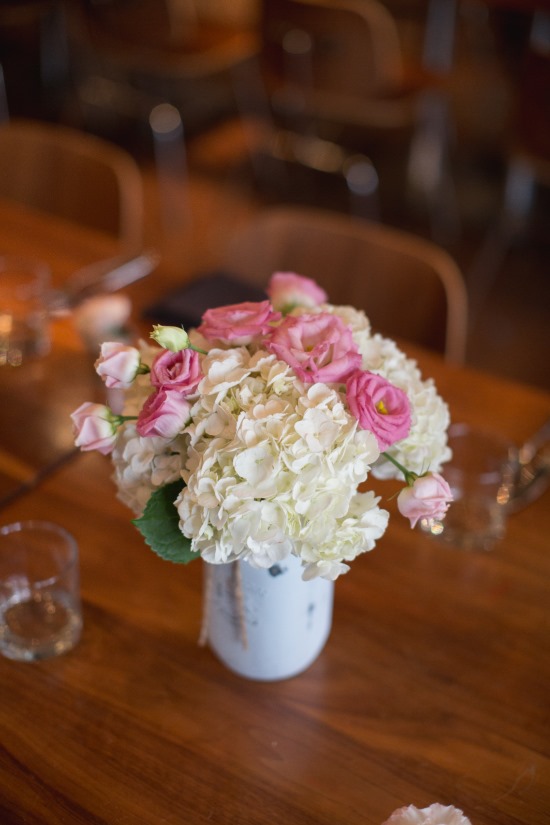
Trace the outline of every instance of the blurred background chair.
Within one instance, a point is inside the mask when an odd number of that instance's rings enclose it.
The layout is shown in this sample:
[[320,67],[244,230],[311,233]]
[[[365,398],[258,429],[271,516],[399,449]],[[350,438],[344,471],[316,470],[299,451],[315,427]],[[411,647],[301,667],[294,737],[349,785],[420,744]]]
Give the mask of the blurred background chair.
[[[495,218],[491,223],[479,250],[468,273],[468,279],[471,301],[472,317],[477,317],[484,309],[492,289],[496,286],[506,258],[513,247],[527,238],[539,187],[550,188],[550,11],[540,9],[533,14],[528,38],[519,73],[519,91],[513,115],[501,199]],[[548,221],[542,231],[547,235]]]
[[136,145],[140,140],[147,145],[149,116],[155,106],[168,102],[179,110],[186,136],[196,133],[234,109],[230,72],[232,67],[248,59],[256,48],[256,40],[250,30],[236,25],[230,19],[220,21],[207,13],[210,3],[192,0],[75,0],[68,7],[69,42],[73,69],[73,97],[70,117],[90,130]]
[[[428,210],[434,237],[456,235],[458,221],[448,155],[451,131],[442,80],[450,64],[428,51],[424,60],[410,66],[404,61],[398,26],[387,6],[377,0],[263,0],[260,27],[261,49],[258,63],[248,62],[236,78],[236,92],[243,117],[264,119],[270,127],[268,137],[256,150],[265,157],[324,171],[332,163],[334,173],[344,178],[351,193],[368,192],[377,184],[382,219],[385,199],[394,203],[396,191],[409,198],[415,210]],[[346,177],[357,156],[363,160],[362,177]],[[377,176],[366,177],[366,161],[370,161]],[[296,179],[291,168],[290,183]]]
[[232,238],[223,257],[223,267],[249,283],[264,286],[274,271],[292,271],[315,279],[327,292],[330,301],[336,304],[353,305],[365,311],[375,330],[389,336],[398,336],[443,353],[449,362],[460,363],[464,362],[467,327],[467,297],[462,275],[452,258],[433,242],[419,238],[413,234],[355,217],[319,210],[294,207],[263,210]]
[[0,125],[0,195],[65,218],[110,233],[118,239],[122,253],[133,254],[141,249],[143,230],[143,192],[141,171],[135,161],[125,150],[103,139],[61,125],[23,119],[14,119]]
[[62,0],[3,0],[0,4],[0,61],[3,65],[7,87],[10,92],[9,98],[10,110],[22,117],[35,117],[54,118],[58,116],[63,106],[65,85],[69,72],[69,61],[66,32],[66,20]]

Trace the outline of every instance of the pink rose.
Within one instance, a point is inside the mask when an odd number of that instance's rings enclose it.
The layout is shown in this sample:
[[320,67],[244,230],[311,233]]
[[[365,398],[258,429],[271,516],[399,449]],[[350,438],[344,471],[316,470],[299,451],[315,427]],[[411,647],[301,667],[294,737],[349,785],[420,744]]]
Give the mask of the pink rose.
[[190,417],[190,405],[183,395],[177,390],[171,390],[159,389],[147,398],[137,419],[136,428],[141,437],[159,436],[169,439],[173,438],[180,433],[183,427]]
[[199,354],[190,348],[174,352],[166,349],[156,357],[152,365],[150,379],[152,385],[160,389],[176,390],[186,396],[194,392],[202,377],[199,360]]
[[270,301],[260,302],[247,302],[210,309],[204,313],[201,324],[198,328],[198,332],[209,340],[217,340],[225,344],[244,345],[250,344],[254,340],[270,331],[272,322],[280,320],[281,314],[274,311]]
[[117,342],[105,342],[101,344],[100,355],[94,365],[97,373],[104,381],[107,388],[119,388],[126,389],[132,384],[138,372],[140,365],[140,353],[136,348]]
[[363,429],[371,431],[376,437],[381,451],[385,450],[394,443],[406,437],[409,433],[411,425],[411,417],[410,404],[408,397],[404,391],[396,387],[381,376],[368,371],[358,370],[348,378],[346,390],[347,398],[350,409]]
[[444,517],[453,498],[449,485],[439,473],[428,473],[415,479],[413,486],[408,486],[401,490],[397,499],[398,508],[401,514],[410,520],[412,529],[416,526],[417,521],[424,518],[439,521]]
[[268,284],[267,293],[271,300],[273,307],[286,313],[296,306],[312,308],[327,301],[328,297],[324,290],[317,285],[312,279],[289,272],[280,272],[273,274]]
[[90,402],[86,402],[71,414],[75,433],[75,445],[84,451],[96,450],[105,455],[109,454],[112,450],[116,440],[118,427],[116,417],[107,406]]
[[291,367],[299,379],[307,383],[323,382],[327,383],[344,381],[352,372],[360,366],[361,358],[349,328],[338,316],[326,313],[304,314],[296,317],[288,315],[280,325],[275,328],[266,344],[266,348]]

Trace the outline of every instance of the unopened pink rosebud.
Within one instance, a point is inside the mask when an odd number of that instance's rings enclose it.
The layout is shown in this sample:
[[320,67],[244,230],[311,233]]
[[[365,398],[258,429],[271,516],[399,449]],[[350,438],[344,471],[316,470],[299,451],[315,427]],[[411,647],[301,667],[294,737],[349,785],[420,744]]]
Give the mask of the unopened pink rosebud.
[[75,445],[84,451],[96,450],[105,455],[109,454],[112,450],[116,440],[119,420],[106,405],[98,404],[91,402],[86,402],[71,414],[75,433]]
[[438,473],[428,473],[415,479],[413,484],[402,489],[397,498],[397,505],[401,514],[410,520],[413,529],[420,518],[438,521],[444,517],[453,498],[451,490],[445,479]]
[[101,344],[100,356],[95,363],[95,369],[98,375],[104,380],[106,387],[110,389],[114,388],[125,389],[129,388],[140,370],[140,353],[136,348],[117,342],[105,342]]
[[313,308],[328,301],[328,295],[313,279],[290,272],[278,272],[273,274],[269,282],[267,293],[270,298],[274,308],[286,313],[297,307]]

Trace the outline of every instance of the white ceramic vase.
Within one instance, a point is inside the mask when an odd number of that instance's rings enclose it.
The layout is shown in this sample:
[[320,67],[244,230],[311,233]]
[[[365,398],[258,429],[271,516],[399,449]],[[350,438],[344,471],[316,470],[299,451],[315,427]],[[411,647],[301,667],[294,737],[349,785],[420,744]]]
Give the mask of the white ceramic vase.
[[302,567],[298,558],[290,556],[269,569],[255,569],[245,562],[236,562],[224,565],[205,565],[205,593],[204,638],[217,656],[229,669],[247,678],[264,681],[281,680],[297,675],[313,663],[323,648],[331,630],[334,583],[320,578],[307,582],[302,580]]

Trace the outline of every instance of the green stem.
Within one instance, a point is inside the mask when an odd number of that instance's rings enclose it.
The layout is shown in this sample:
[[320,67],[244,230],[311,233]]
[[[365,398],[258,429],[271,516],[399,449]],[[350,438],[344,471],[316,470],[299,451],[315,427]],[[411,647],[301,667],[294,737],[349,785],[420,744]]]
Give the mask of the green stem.
[[113,418],[112,420],[115,425],[119,427],[127,421],[137,420],[138,416],[127,416],[123,415],[113,414]]
[[206,355],[209,353],[208,352],[204,350],[189,343],[189,348],[199,353],[200,354]]
[[382,455],[386,458],[398,468],[402,472],[404,477],[407,484],[412,484],[417,477],[416,474],[406,469],[403,465],[387,452],[383,451]]

